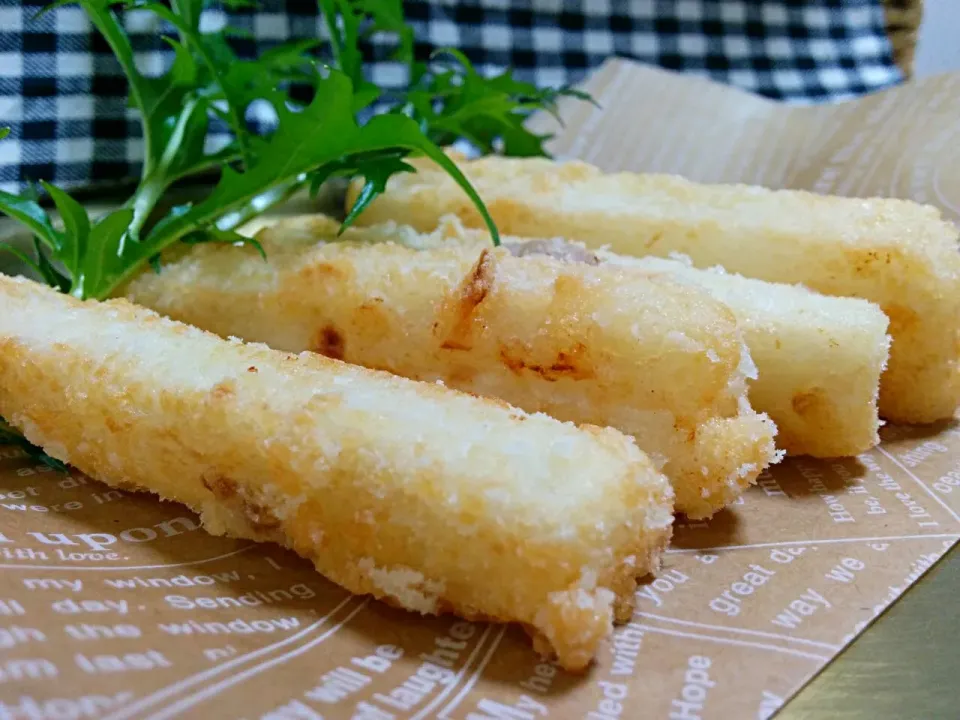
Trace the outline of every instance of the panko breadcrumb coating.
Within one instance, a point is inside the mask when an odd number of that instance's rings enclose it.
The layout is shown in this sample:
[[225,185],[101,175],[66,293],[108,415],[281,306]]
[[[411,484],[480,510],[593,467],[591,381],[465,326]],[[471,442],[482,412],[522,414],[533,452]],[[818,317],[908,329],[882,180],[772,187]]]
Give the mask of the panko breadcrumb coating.
[[124,291],[127,298],[175,319],[215,332],[295,352],[307,350],[415,379],[433,381],[572,422],[611,426],[634,436],[641,449],[661,461],[676,493],[676,509],[694,518],[708,517],[731,502],[777,457],[774,423],[749,407],[745,386],[754,369],[733,314],[706,292],[676,282],[663,273],[568,262],[549,256],[516,257],[508,248],[493,249],[489,241],[452,242],[441,234],[422,236],[392,226],[348,232],[336,243],[337,223],[321,216],[290,219],[257,234],[269,260],[265,263],[253,248],[205,245],[165,260],[161,273],[143,272]]
[[419,613],[453,612],[467,618],[523,623],[564,668],[576,670],[587,666],[616,616],[628,618],[637,578],[654,569],[672,528],[672,492],[669,484],[631,439],[614,430],[576,426],[506,405],[306,353],[297,355],[223,339],[123,301],[82,302],[28,280],[0,277],[0,414],[47,453],[112,486],[144,489],[194,508],[212,533],[280,542],[313,561],[321,573],[354,593],[368,593]]
[[707,291],[734,311],[758,370],[757,377],[749,382],[749,399],[756,410],[767,413],[778,426],[777,445],[792,454],[827,458],[858,455],[879,443],[878,399],[880,380],[889,358],[888,319],[876,304],[857,298],[825,296],[800,286],[766,282],[725,272],[721,269],[697,269],[678,259],[635,258],[597,250],[598,260],[666,274]]
[[[727,271],[772,282],[799,283],[827,295],[858,297],[877,303],[889,318],[893,342],[888,366],[883,375],[879,402],[881,415],[894,422],[924,423],[952,417],[960,403],[960,257],[957,228],[934,207],[900,199],[839,197],[739,185],[704,185],[673,176],[620,173],[606,174],[588,163],[489,157],[460,163],[460,167],[483,198],[501,233],[531,237],[562,237],[629,256],[686,254],[698,268],[723,266]],[[359,216],[360,223],[371,224],[392,220],[429,232],[443,215],[453,213],[471,227],[482,227],[476,209],[449,177],[427,161],[418,162],[419,171],[392,177],[387,192]],[[347,204],[352,204],[357,188],[353,186]]]

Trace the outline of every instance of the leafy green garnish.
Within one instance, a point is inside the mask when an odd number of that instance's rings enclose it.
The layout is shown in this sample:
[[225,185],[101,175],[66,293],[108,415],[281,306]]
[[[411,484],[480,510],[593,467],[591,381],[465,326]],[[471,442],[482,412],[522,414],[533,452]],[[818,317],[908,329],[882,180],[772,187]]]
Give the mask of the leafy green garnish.
[[[524,111],[537,105],[549,106],[548,96],[504,76],[486,82],[461,55],[462,83],[453,70],[432,75],[414,66],[412,29],[404,22],[401,0],[319,0],[328,27],[333,66],[324,65],[311,54],[319,42],[312,40],[291,41],[250,60],[240,59],[229,46],[230,29],[204,33],[199,26],[204,0],[171,0],[169,6],[153,0],[59,0],[51,6],[79,4],[111,48],[128,81],[130,104],[138,113],[143,128],[144,160],[140,184],[122,207],[96,220],[67,192],[45,183],[41,184],[62,218],[56,227],[36,198],[0,193],[0,211],[22,222],[37,239],[33,257],[9,245],[0,247],[24,260],[48,283],[79,298],[105,298],[172,245],[187,238],[222,241],[222,233],[255,216],[311,182],[314,187],[333,176],[365,178],[359,201],[343,223],[346,228],[383,190],[393,173],[414,171],[406,158],[428,156],[447,171],[477,206],[497,244],[497,229],[477,193],[437,144],[465,138],[488,150],[500,136],[507,151],[531,155],[543,149],[521,126]],[[163,37],[173,50],[173,62],[162,76],[145,76],[136,66],[133,48],[116,10],[148,11],[174,28],[175,36]],[[375,33],[390,33],[397,39],[395,58],[417,74],[417,83],[406,93],[385,94],[364,78],[360,43]],[[195,205],[156,212],[162,197],[179,180],[219,168],[222,175],[210,193]],[[246,120],[255,102],[268,105],[277,121],[270,132],[258,135]],[[204,147],[214,118],[228,127],[231,141],[214,152]],[[293,102],[289,90],[295,84],[308,85],[313,99],[303,107]],[[389,111],[361,125],[357,112],[377,101]],[[431,91],[442,95],[436,108],[425,99]]]
[[434,54],[445,59],[435,71],[422,66],[415,67],[413,71],[416,81],[395,105],[394,110],[409,115],[418,121],[431,140],[440,145],[447,145],[464,138],[484,153],[501,152],[506,155],[526,157],[547,155],[543,145],[551,136],[535,134],[523,125],[533,112],[543,109],[557,117],[557,103],[562,96],[591,101],[589,95],[573,88],[541,89],[532,84],[515,79],[511,71],[507,70],[491,78],[481,76],[461,51],[449,49]]
[[[199,28],[205,0],[58,0],[47,7],[78,4],[109,45],[128,82],[130,106],[137,111],[143,128],[144,160],[140,183],[122,207],[93,219],[68,192],[41,181],[41,186],[61,217],[56,226],[35,196],[0,193],[0,211],[22,223],[35,238],[33,253],[7,244],[0,247],[29,265],[46,283],[80,298],[105,298],[148,263],[158,270],[161,254],[176,242],[238,242],[234,228],[309,185],[314,189],[332,177],[363,178],[363,188],[342,227],[347,228],[384,190],[393,174],[415,171],[408,159],[427,156],[451,175],[481,212],[496,245],[498,232],[479,195],[440,147],[465,139],[486,153],[498,149],[510,155],[543,155],[545,137],[528,132],[523,122],[537,108],[553,112],[560,96],[585,97],[571,89],[541,90],[513,78],[509,71],[486,80],[458,50],[446,51],[450,62],[435,69],[414,61],[413,31],[404,20],[401,0],[318,0],[329,33],[330,66],[315,57],[320,41],[310,39],[287,42],[251,60],[239,58],[230,45],[231,28],[209,33]],[[162,39],[173,49],[171,66],[160,76],[147,76],[137,68],[132,44],[117,13],[133,9],[151,13],[174,30]],[[405,91],[383,91],[365,79],[361,45],[375,34],[393,35],[396,47],[392,58],[408,68],[412,83]],[[216,170],[221,174],[211,191],[197,202],[160,211],[159,205],[169,188],[183,179]],[[276,120],[268,132],[258,133],[247,120],[256,104],[267,108]],[[221,122],[229,131],[229,143],[213,151],[206,146],[213,122]],[[294,102],[291,91],[294,86],[306,86],[312,97],[306,104]],[[384,112],[361,124],[357,113],[375,103]],[[249,0],[230,0],[230,7],[253,5]]]

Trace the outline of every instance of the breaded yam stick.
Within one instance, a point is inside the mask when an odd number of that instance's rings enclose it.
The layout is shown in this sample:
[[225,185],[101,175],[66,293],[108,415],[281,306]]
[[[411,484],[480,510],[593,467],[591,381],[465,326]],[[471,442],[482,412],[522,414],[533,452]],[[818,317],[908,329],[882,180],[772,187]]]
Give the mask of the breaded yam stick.
[[449,243],[441,236],[420,236],[391,227],[348,231],[343,242],[333,242],[339,225],[320,216],[282,224],[258,234],[269,261],[237,247],[198,246],[181,258],[166,260],[161,274],[143,273],[124,290],[128,299],[224,336],[234,336],[290,351],[313,351],[419,380],[440,380],[453,387],[575,422],[612,426],[635,437],[642,450],[667,462],[663,469],[674,485],[677,509],[695,518],[709,516],[736,498],[776,456],[773,422],[749,408],[745,386],[752,364],[731,312],[703,291],[684,286],[659,274],[567,263],[548,256],[519,258],[488,243]]
[[888,319],[877,305],[860,299],[825,296],[799,286],[773,283],[726,273],[721,269],[706,270],[694,268],[681,261],[652,257],[634,258],[598,250],[598,260],[666,274],[706,290],[730,308],[736,316],[759,373],[749,383],[750,404],[773,419],[778,428],[777,445],[789,453],[825,457],[854,456],[879,443],[878,394],[881,374],[889,358]]
[[[579,262],[614,264],[670,277],[706,290],[734,312],[759,373],[749,381],[749,399],[754,408],[769,415],[777,426],[777,445],[792,454],[825,457],[854,456],[877,444],[879,421],[877,404],[880,376],[889,357],[888,319],[875,304],[860,299],[825,296],[799,286],[765,282],[723,272],[720,268],[701,270],[681,261],[653,257],[637,258],[604,251],[591,251],[578,244],[559,240],[525,240],[504,236],[504,245],[515,255],[547,254]],[[408,246],[431,247],[449,240],[481,247],[490,246],[489,235],[484,231],[465,229],[454,216],[443,218],[437,232],[423,235],[387,224],[370,228],[362,235],[401,238]],[[260,238],[269,243],[308,244],[333,232],[327,220],[306,217],[273,222]],[[188,289],[183,304],[192,304]],[[261,221],[255,230],[267,226]]]
[[411,610],[524,623],[571,669],[584,668],[611,627],[614,611],[628,615],[636,578],[655,568],[670,533],[672,494],[668,482],[630,439],[614,430],[565,424],[542,414],[530,415],[504,404],[354,366],[308,353],[299,356],[232,341],[163,318],[122,300],[83,303],[28,281],[0,278],[0,414],[48,453],[111,485],[135,485],[197,509],[211,532],[281,542],[314,562],[321,573],[355,593],[369,593]]
[[[582,162],[556,163],[539,159],[484,158],[461,166],[484,200],[502,233],[533,237],[563,237],[628,255],[687,254],[698,268],[721,265],[731,272],[780,283],[800,283],[825,294],[865,298],[878,304],[889,317],[893,343],[889,365],[881,380],[880,413],[891,421],[926,422],[952,417],[960,401],[960,258],[957,230],[932,207],[895,199],[852,199],[734,185],[701,185],[677,177],[625,173],[607,174]],[[364,224],[395,220],[428,232],[443,214],[454,213],[473,228],[481,225],[474,209],[452,182],[426,164],[418,172],[392,178],[387,193],[360,216]]]

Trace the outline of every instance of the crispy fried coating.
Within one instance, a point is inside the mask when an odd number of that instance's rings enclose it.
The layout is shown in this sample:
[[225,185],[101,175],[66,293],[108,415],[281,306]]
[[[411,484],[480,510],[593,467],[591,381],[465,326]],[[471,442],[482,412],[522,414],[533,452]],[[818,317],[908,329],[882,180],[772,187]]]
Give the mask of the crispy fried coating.
[[452,242],[442,233],[422,235],[390,225],[373,229],[348,231],[342,242],[334,242],[338,224],[319,215],[287,221],[257,234],[269,258],[266,263],[251,249],[207,245],[167,261],[161,274],[142,273],[125,290],[126,298],[223,336],[234,336],[294,352],[308,350],[416,379],[433,381],[575,422],[614,427],[635,437],[643,451],[665,461],[664,470],[674,485],[677,509],[695,518],[707,517],[731,502],[777,457],[774,423],[750,408],[745,386],[753,365],[731,312],[703,291],[680,284],[659,273],[569,263],[543,255],[520,258],[477,237],[475,242]]
[[751,405],[772,417],[778,428],[777,445],[791,454],[824,457],[855,456],[879,443],[878,397],[880,378],[889,358],[888,319],[877,305],[861,299],[825,296],[800,286],[772,283],[730,274],[718,268],[708,270],[695,268],[680,260],[653,257],[635,258],[598,250],[598,260],[664,273],[708,291],[735,313],[759,373],[748,385]]
[[427,383],[419,383],[308,353],[296,355],[222,339],[120,300],[84,303],[26,280],[0,278],[0,414],[51,455],[110,485],[144,489],[195,508],[211,532],[283,543],[314,562],[319,571],[352,592],[370,594],[414,611],[523,623],[570,670],[587,666],[617,615],[628,614],[637,578],[655,568],[672,526],[672,492],[668,482],[629,438],[614,430],[577,426]]
[[[893,342],[889,363],[881,381],[880,414],[892,421],[921,423],[952,417],[960,401],[960,257],[957,228],[943,218],[936,208],[904,200],[843,198],[738,185],[702,185],[674,176],[625,173],[607,174],[583,162],[557,163],[541,159],[484,158],[462,163],[462,168],[483,198],[502,233],[532,237],[562,237],[627,255],[665,257],[675,252],[687,255],[698,268],[720,266],[748,277],[789,284],[799,283],[827,295],[858,297],[877,303],[889,318]],[[482,226],[474,207],[446,174],[423,162],[418,173],[393,177],[386,193],[361,215],[360,222],[372,224],[392,219],[429,232],[441,216],[452,212],[473,228]],[[357,188],[352,188],[347,204],[352,203]]]

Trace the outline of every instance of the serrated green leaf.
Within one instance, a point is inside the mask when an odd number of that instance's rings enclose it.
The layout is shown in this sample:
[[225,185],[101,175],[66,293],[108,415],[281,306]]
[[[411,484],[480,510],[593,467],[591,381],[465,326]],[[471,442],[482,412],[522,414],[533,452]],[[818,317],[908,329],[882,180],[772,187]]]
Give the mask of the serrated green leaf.
[[4,139],[5,138],[10,134],[11,130],[9,127],[4,127],[0,128],[0,140]]
[[[198,31],[202,13],[205,7],[211,4],[208,0],[170,0],[170,5],[173,10],[192,31]],[[137,0],[138,4],[142,5],[151,0]],[[229,0],[224,0],[225,5]]]
[[44,181],[40,181],[42,186],[50,196],[59,212],[64,225],[64,232],[60,235],[62,248],[58,253],[57,259],[61,261],[72,275],[76,275],[81,265],[81,259],[85,256],[90,232],[90,222],[87,212],[77,201],[64,191]]
[[338,234],[342,234],[381,193],[385,192],[388,180],[394,175],[399,173],[416,172],[412,166],[405,162],[405,158],[409,153],[405,151],[393,151],[363,159],[358,162],[353,174],[364,178],[364,184],[353,205],[343,221]]
[[305,53],[318,47],[323,43],[318,39],[305,38],[290,41],[269,49],[260,54],[256,62],[262,66],[277,69],[299,67],[303,65]]
[[253,142],[255,161],[242,173],[227,167],[217,185],[205,200],[165,227],[163,233],[152,232],[143,245],[151,253],[161,250],[169,241],[170,234],[179,239],[193,227],[204,227],[222,213],[248,201],[267,188],[305,173],[314,172],[326,166],[339,169],[355,154],[400,149],[422,152],[438,162],[448,171],[478,206],[494,237],[498,238],[495,227],[479,197],[457,168],[442,151],[424,137],[415,123],[405,116],[393,115],[378,116],[362,127],[358,125],[352,112],[352,95],[349,79],[341,73],[332,70],[328,77],[317,82],[317,93],[309,106],[296,113],[279,107],[280,119],[278,130],[268,138],[256,138]]
[[23,198],[16,195],[0,191],[0,212],[24,225],[52,251],[57,253],[62,243],[60,234],[52,225],[46,212],[36,201]]
[[360,26],[360,18],[353,10],[350,0],[318,0],[328,31],[333,58],[333,66],[349,78],[355,88],[363,81],[362,64],[362,56],[359,48]]
[[172,83],[188,86],[195,83],[198,75],[198,68],[195,60],[184,45],[175,39],[166,36],[161,39],[168,44],[174,51],[174,59],[169,71],[168,75]]
[[[46,186],[64,219],[64,232],[55,231],[39,204],[27,198],[0,194],[0,209],[25,223],[44,245],[35,266],[61,289],[65,279],[54,268],[59,262],[73,275],[70,292],[79,297],[104,297],[146,262],[155,266],[162,251],[179,240],[240,241],[230,230],[313,181],[315,186],[333,176],[364,177],[363,191],[344,224],[346,228],[384,188],[393,174],[413,171],[406,158],[423,155],[431,158],[453,177],[479,210],[497,243],[497,230],[476,192],[437,144],[466,138],[485,151],[498,148],[515,155],[543,155],[545,137],[528,132],[523,121],[536,109],[555,112],[559,97],[580,95],[570,89],[541,90],[506,73],[484,79],[459,50],[445,52],[446,65],[430,68],[413,60],[413,31],[404,21],[402,0],[319,0],[331,38],[335,69],[320,71],[310,54],[319,44],[311,39],[288,42],[252,60],[239,59],[228,42],[230,27],[215,33],[199,32],[200,18],[206,0],[125,0],[75,0],[110,45],[130,85],[130,105],[140,113],[146,147],[141,182],[123,208],[93,224],[74,200],[52,186]],[[359,42],[377,33],[393,34],[398,42],[394,57],[409,66],[414,83],[409,92],[391,98],[389,112],[360,127],[355,113],[386,96],[365,78]],[[137,70],[131,44],[111,5],[150,11],[175,29],[177,37],[163,37],[173,50],[173,65],[160,77],[146,77]],[[176,180],[214,168],[221,169],[221,178],[206,198],[194,206],[174,208],[161,218],[152,217],[161,197]],[[267,101],[276,111],[279,125],[262,138],[246,126],[247,109],[255,100]],[[209,124],[213,117],[223,117],[234,134],[228,146],[211,155],[203,151]],[[304,107],[292,107],[288,87],[303,81],[314,88],[313,100]],[[226,0],[229,6],[248,5],[244,0]]]
[[393,59],[410,65],[413,61],[414,36],[413,28],[405,22],[402,0],[355,0],[354,4],[355,10],[365,16],[370,24],[363,33],[365,37],[377,32],[396,34],[398,41],[398,47],[392,55]]
[[[132,46],[123,26],[110,7],[112,3],[108,0],[75,0],[110,46],[128,81],[131,101],[134,107],[138,109],[142,116],[144,138],[148,157],[158,154],[156,146],[159,139],[155,137],[155,128],[150,121],[156,107],[165,87],[159,84],[150,82],[137,69]],[[60,0],[55,6],[73,4],[74,0]]]
[[82,274],[79,278],[74,278],[73,294],[79,297],[103,297],[106,293],[105,288],[109,289],[119,276],[131,266],[132,261],[140,260],[137,245],[131,245],[125,253],[120,250],[125,235],[134,215],[133,209],[121,208],[105,215],[96,222],[91,229],[90,238],[90,249],[85,258]]
[[[177,13],[178,6],[174,5],[172,9],[158,2],[145,2],[138,6],[150,11],[177,29],[185,46],[189,46],[190,51],[196,54],[205,66],[211,80],[219,89],[219,95],[225,99],[227,109],[223,116],[228,123],[243,148],[245,144],[244,139],[246,129],[243,114],[246,106],[240,97],[235,96],[232,86],[226,82],[228,67],[213,54],[213,46],[208,35],[201,34],[197,28],[192,26],[188,18]],[[220,49],[227,45],[224,41]]]
[[214,227],[205,230],[189,234],[182,239],[183,243],[192,245],[209,243],[234,245],[239,247],[249,245],[255,248],[264,261],[267,261],[267,255],[261,243],[256,239],[242,235],[232,230],[221,230]]
[[530,83],[516,79],[510,70],[488,78],[479,75],[463,52],[455,49],[440,49],[433,54],[437,69],[418,71],[416,82],[394,107],[393,112],[402,112],[417,120],[432,140],[442,146],[465,138],[484,153],[499,152],[513,156],[547,156],[544,143],[551,136],[534,134],[526,128],[525,122],[533,112],[544,110],[557,117],[557,103],[562,97],[590,98],[586,93],[566,87],[541,89]]
[[30,268],[41,278],[43,278],[43,273],[35,260],[25,252],[13,245],[4,241],[0,241],[0,253],[7,253],[15,257]]
[[240,227],[247,222],[261,215],[269,209],[285,201],[304,187],[308,179],[306,175],[300,175],[276,185],[257,195],[247,202],[238,206],[218,217],[215,224],[216,229],[227,231]]
[[49,285],[63,292],[69,292],[70,288],[70,280],[61,274],[52,264],[46,256],[39,240],[35,235],[34,240],[35,253],[37,261],[37,266],[44,281]]

